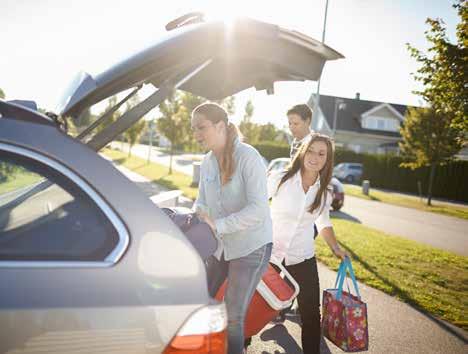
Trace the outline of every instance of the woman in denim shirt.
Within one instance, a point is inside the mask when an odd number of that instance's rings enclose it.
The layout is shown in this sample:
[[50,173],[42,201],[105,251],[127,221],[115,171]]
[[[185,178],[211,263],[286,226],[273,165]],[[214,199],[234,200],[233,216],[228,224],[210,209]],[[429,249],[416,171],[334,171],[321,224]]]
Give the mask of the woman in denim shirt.
[[214,297],[219,288],[226,278],[228,283],[225,295],[225,300],[228,316],[228,353],[233,354],[243,353],[244,337],[244,321],[250,301],[270,258],[272,245],[272,223],[269,210],[266,171],[264,164],[258,152],[251,146],[240,142],[237,128],[228,121],[228,115],[222,107],[213,103],[204,103],[194,109],[191,123],[195,139],[208,151],[201,164],[199,189],[199,194],[195,204],[195,209],[201,218],[211,226],[218,238],[219,246],[213,257],[208,260],[207,268],[208,282],[210,294]]

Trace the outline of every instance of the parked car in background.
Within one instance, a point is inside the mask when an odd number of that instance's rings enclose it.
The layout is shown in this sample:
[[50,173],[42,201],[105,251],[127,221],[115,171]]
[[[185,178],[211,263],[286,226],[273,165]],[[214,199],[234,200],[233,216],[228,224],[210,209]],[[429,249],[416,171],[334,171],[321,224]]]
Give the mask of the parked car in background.
[[340,210],[344,204],[344,187],[342,184],[336,177],[332,177],[331,184],[333,188],[333,196],[332,205],[331,205],[333,210],[336,211]]
[[286,169],[290,162],[290,158],[278,158],[271,160],[267,168],[267,173],[268,175],[272,173],[281,171]]
[[[344,188],[341,182],[337,178],[333,177],[330,183],[333,189],[332,209],[336,211],[340,210],[344,203]],[[277,173],[286,169],[290,162],[290,158],[277,158],[272,160],[271,160],[268,166],[267,171],[268,176],[273,173]]]
[[[174,21],[166,28],[175,30],[161,40],[94,77],[85,73],[78,75],[65,93],[55,113],[41,114],[33,101],[0,102],[0,353],[102,353],[225,354],[227,345],[226,330],[227,322],[225,306],[211,298],[208,293],[205,266],[200,256],[178,227],[136,185],[121,174],[111,163],[100,156],[98,152],[179,89],[213,100],[224,98],[252,86],[273,93],[273,83],[282,80],[294,81],[317,80],[326,61],[341,58],[340,54],[323,44],[295,31],[287,30],[275,25],[247,19],[228,24],[221,21],[204,23],[197,13]],[[66,133],[67,120],[77,121],[90,107],[118,94],[119,101],[75,137]],[[116,121],[109,121],[109,117],[144,86],[155,91],[124,112]]]
[[341,181],[349,183],[357,183],[361,180],[363,172],[363,165],[360,163],[340,163],[334,167],[333,174],[336,177]]

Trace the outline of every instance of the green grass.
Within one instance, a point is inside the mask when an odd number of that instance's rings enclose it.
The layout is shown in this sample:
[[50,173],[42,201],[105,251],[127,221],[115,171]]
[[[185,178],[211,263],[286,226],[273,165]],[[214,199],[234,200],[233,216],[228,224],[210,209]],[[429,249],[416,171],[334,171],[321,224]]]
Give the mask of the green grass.
[[4,194],[36,183],[40,181],[42,177],[34,173],[23,171],[14,174],[14,175],[9,177],[6,181],[0,182],[0,194]]
[[177,189],[181,190],[185,196],[193,200],[197,197],[198,192],[198,188],[191,187],[192,177],[174,170],[170,176],[169,173],[169,167],[159,164],[153,162],[149,163],[144,159],[132,156],[128,157],[127,154],[116,150],[104,149],[103,154],[114,161],[114,162],[123,166],[147,178],[153,182],[169,189]]
[[[440,318],[466,330],[468,329],[468,258],[460,256],[395,236],[388,235],[381,232],[350,221],[334,218],[333,223],[340,245],[350,253],[357,278],[371,287],[378,289],[430,314]],[[332,253],[322,238],[317,238],[316,252],[318,259],[332,269],[337,270],[340,261]]]
[[451,205],[439,202],[432,201],[433,206],[427,206],[425,202],[421,202],[418,197],[400,195],[389,192],[378,191],[371,188],[370,192],[368,196],[363,194],[361,187],[352,185],[345,185],[345,194],[365,199],[377,201],[421,210],[431,212],[452,216],[464,219],[468,219],[468,207]]

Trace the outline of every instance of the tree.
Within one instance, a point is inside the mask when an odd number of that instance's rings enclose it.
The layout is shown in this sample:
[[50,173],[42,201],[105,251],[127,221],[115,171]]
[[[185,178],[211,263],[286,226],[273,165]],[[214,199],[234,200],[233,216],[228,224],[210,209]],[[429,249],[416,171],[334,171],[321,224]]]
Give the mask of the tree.
[[[181,102],[178,96],[177,92],[173,92],[166,100],[159,105],[159,109],[162,115],[161,117],[157,119],[156,124],[158,131],[164,135],[171,142],[170,157],[169,174],[172,174],[172,163],[175,146],[181,142],[183,136],[182,121],[183,114],[178,112],[181,108]],[[185,114],[187,112],[185,108]]]
[[[123,134],[129,145],[129,151],[128,155],[131,156],[131,150],[134,145],[138,142],[141,135],[146,125],[146,121],[141,116],[140,120],[135,123],[123,133]],[[126,102],[127,111],[129,110],[140,102],[139,96],[136,94],[131,97],[127,103]]]
[[200,147],[194,138],[191,129],[191,114],[194,109],[199,105],[207,101],[202,97],[194,95],[188,92],[179,91],[179,95],[181,103],[181,107],[184,107],[185,111],[180,112],[179,119],[179,127],[184,133],[179,143],[184,151],[201,151]]
[[[116,111],[97,127],[96,128],[96,132],[100,132],[101,131],[107,126],[114,122],[120,117],[120,112]],[[117,103],[117,96],[112,96],[108,99],[108,103],[107,106],[104,110],[99,116],[101,116],[107,112],[114,107]]]
[[[461,131],[468,132],[468,81],[468,51],[467,47],[468,39],[468,2],[464,0],[459,0],[452,6],[457,9],[460,20],[456,30],[457,42],[451,44],[446,33],[446,26],[442,19],[427,19],[426,23],[431,27],[425,33],[430,46],[428,50],[430,56],[407,44],[410,53],[421,65],[414,76],[416,80],[422,82],[424,86],[423,91],[413,91],[417,94],[421,95],[438,114],[446,119],[450,118],[450,126]],[[466,138],[466,134],[460,135],[462,140]]]
[[259,141],[274,141],[278,134],[278,131],[274,124],[270,123],[266,123],[268,124],[260,125],[259,128]]
[[229,96],[219,102],[220,105],[225,109],[229,116],[231,116],[235,114],[235,97],[233,96]]
[[258,125],[252,122],[252,118],[254,110],[254,106],[250,100],[246,103],[244,116],[239,126],[241,132],[244,137],[244,140],[250,144],[255,144],[258,140],[259,134],[259,130]]
[[146,125],[146,121],[142,119],[141,120],[132,125],[132,126],[125,131],[124,135],[129,145],[129,151],[128,155],[131,156],[131,150],[134,145],[138,142],[141,135]]
[[[82,112],[76,121],[76,127],[83,128],[89,126],[97,117],[91,113],[91,111],[89,107]],[[113,101],[116,102],[116,99]]]
[[0,88],[0,99],[5,99],[6,96],[3,90]]
[[409,108],[406,116],[404,125],[400,130],[403,140],[399,145],[403,156],[406,161],[400,165],[403,167],[409,167],[413,169],[425,166],[430,166],[430,172],[427,196],[427,205],[431,205],[433,183],[436,167],[452,159],[453,157],[461,148],[460,138],[461,132],[457,129],[451,126],[452,119],[433,108]]

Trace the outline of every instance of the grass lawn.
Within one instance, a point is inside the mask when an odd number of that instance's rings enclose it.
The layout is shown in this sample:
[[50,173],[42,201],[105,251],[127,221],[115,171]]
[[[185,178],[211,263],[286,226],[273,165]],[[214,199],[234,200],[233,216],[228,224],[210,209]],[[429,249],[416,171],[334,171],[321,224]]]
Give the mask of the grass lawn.
[[[333,223],[340,245],[350,253],[357,278],[362,282],[393,296],[420,309],[466,330],[468,329],[468,258],[440,250],[398,237],[385,234],[381,232],[350,221],[334,218]],[[332,269],[338,270],[339,261],[331,252],[322,238],[317,238],[316,251],[318,259]]]
[[43,178],[37,174],[25,171],[21,172],[15,173],[14,177],[9,178],[5,181],[0,183],[0,194],[4,194],[36,183]]
[[345,194],[365,199],[377,201],[422,210],[456,217],[466,219],[468,219],[468,207],[450,205],[448,204],[432,201],[433,206],[427,206],[425,202],[421,202],[418,197],[408,196],[404,196],[387,192],[372,190],[372,185],[368,196],[364,195],[360,186],[350,185],[344,185],[345,190]]
[[152,162],[148,164],[146,160],[135,156],[128,157],[128,154],[116,150],[104,149],[103,151],[104,155],[111,159],[115,162],[147,178],[153,182],[169,189],[177,189],[182,190],[183,194],[187,197],[194,200],[197,196],[198,192],[198,188],[191,187],[192,177],[174,170],[170,176],[169,173],[169,168],[166,166]]
[[[353,256],[353,264],[358,279],[364,283],[381,290],[406,302],[426,312],[443,319],[458,326],[468,330],[468,262],[467,258],[443,251],[395,236],[387,235],[381,232],[347,220],[333,219],[334,225],[340,244]],[[127,154],[113,150],[104,150],[104,154],[116,162],[148,178],[154,182],[172,189],[181,189],[188,198],[196,199],[197,189],[190,187],[191,177],[178,172],[168,175],[168,167],[153,163],[147,164],[146,160],[136,157],[127,158]],[[321,261],[332,269],[337,270],[339,262],[331,253],[323,240],[319,237],[316,248],[317,256]]]

